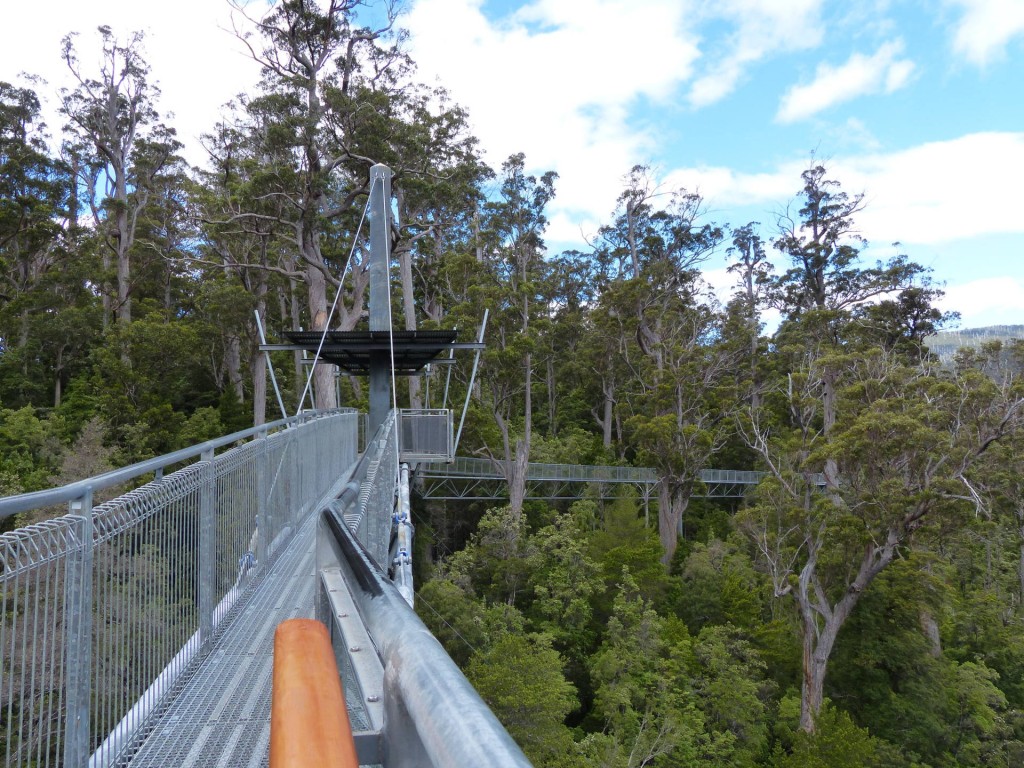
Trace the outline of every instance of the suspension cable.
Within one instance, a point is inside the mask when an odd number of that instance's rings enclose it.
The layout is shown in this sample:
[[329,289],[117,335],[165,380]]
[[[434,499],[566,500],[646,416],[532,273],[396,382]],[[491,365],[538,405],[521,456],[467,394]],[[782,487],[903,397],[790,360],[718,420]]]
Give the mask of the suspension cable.
[[299,398],[296,415],[300,412],[311,385],[316,368],[320,361],[320,353],[324,345],[328,331],[342,293],[344,280],[350,269],[355,249],[359,241],[359,236],[368,211],[372,197],[373,187],[371,181],[371,188],[356,231],[349,254],[339,281],[337,291],[328,316],[326,320],[310,370],[301,397]]

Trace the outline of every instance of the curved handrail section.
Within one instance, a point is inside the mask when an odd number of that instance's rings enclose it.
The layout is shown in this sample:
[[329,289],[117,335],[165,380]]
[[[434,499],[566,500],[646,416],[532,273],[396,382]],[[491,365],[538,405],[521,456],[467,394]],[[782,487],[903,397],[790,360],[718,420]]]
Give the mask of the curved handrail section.
[[380,567],[356,539],[336,505],[323,510],[321,531],[325,532],[327,541],[318,542],[318,566],[339,569],[353,596],[359,614],[383,667],[383,698],[386,726],[383,736],[387,765],[425,765],[450,768],[489,765],[527,768],[530,762]]

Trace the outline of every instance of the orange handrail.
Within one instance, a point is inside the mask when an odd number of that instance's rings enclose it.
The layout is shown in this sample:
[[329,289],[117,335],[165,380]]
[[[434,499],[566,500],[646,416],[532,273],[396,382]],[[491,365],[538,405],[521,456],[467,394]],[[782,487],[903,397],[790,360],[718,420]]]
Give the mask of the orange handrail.
[[290,619],[279,624],[275,633],[269,768],[358,768],[358,759],[336,663],[327,629],[321,622],[310,619]]

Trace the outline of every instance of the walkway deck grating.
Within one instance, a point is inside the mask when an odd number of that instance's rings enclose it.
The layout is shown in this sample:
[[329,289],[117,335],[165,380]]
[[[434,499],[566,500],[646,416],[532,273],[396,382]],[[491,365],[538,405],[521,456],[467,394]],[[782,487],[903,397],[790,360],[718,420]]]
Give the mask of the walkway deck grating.
[[[128,765],[134,768],[190,767],[259,768],[268,764],[274,631],[280,622],[292,618],[314,616],[314,546],[315,516],[311,516],[298,532],[271,571],[246,601],[217,645],[161,716]],[[359,712],[352,712],[353,724],[365,717]],[[359,701],[358,696],[345,691],[349,701]]]

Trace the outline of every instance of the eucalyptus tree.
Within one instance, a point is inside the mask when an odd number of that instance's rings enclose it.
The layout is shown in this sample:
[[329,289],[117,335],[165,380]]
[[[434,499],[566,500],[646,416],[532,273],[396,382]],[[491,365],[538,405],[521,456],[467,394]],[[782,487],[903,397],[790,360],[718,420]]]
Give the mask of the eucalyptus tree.
[[755,409],[759,405],[761,373],[766,350],[760,335],[764,325],[761,319],[763,310],[768,306],[773,266],[768,260],[763,241],[756,230],[758,222],[751,222],[733,230],[732,246],[727,250],[727,256],[733,260],[727,271],[734,275],[737,283],[728,307],[728,314],[734,321],[731,334],[738,344],[744,347],[743,355],[747,363],[745,369],[747,398]]
[[[803,649],[802,728],[811,732],[823,701],[824,680],[839,631],[871,584],[900,554],[921,527],[938,516],[968,514],[970,493],[969,473],[989,449],[1018,426],[1024,399],[976,372],[964,371],[950,377],[936,370],[893,362],[883,350],[864,349],[848,355],[834,355],[791,373],[772,396],[782,402],[788,413],[783,419],[755,417],[749,436],[771,476],[759,486],[756,504],[743,515],[743,527],[759,551],[761,564],[769,575],[775,596],[793,598],[800,618]],[[821,367],[844,368],[843,384],[836,389],[836,420],[827,435],[821,430],[823,402],[820,392]],[[821,471],[831,462],[837,482]]]
[[87,72],[80,63],[75,45],[76,33],[67,35],[62,42],[64,59],[77,84],[73,89],[61,91],[61,112],[67,120],[66,130],[79,155],[79,167],[96,231],[101,239],[103,271],[115,270],[116,278],[113,288],[103,279],[104,323],[112,314],[121,325],[132,321],[132,298],[136,290],[132,262],[139,218],[151,200],[157,179],[174,161],[181,144],[176,140],[174,130],[160,123],[155,104],[160,92],[149,80],[149,68],[142,54],[143,33],[135,32],[122,42],[108,26],[100,26],[100,64],[98,73]]
[[[285,206],[282,196],[271,194],[275,183],[274,164],[288,162],[285,151],[264,141],[271,122],[262,120],[260,112],[252,110],[223,119],[203,139],[208,155],[207,167],[199,171],[196,206],[202,232],[202,248],[192,258],[205,275],[204,290],[212,301],[211,312],[226,303],[235,309],[228,312],[232,322],[218,321],[225,371],[231,382],[241,383],[243,362],[251,377],[251,391],[253,422],[263,424],[267,414],[267,359],[259,350],[260,336],[252,313],[257,312],[269,333],[304,325],[299,295],[304,274],[299,266],[293,237],[280,226]],[[289,381],[300,382],[302,375],[301,357],[296,353],[292,371],[282,371],[286,389]]]
[[[300,280],[306,291],[305,326],[323,331],[328,325],[328,287],[343,291],[332,327],[350,331],[361,321],[368,282],[366,240],[354,238],[369,189],[369,170],[376,162],[392,168],[392,190],[399,221],[390,236],[390,252],[398,260],[403,292],[403,320],[407,328],[416,326],[414,261],[436,252],[445,230],[476,205],[477,183],[487,171],[477,158],[464,112],[449,101],[445,93],[414,84],[414,64],[401,50],[402,35],[393,31],[396,8],[390,1],[371,8],[359,0],[334,0],[324,3],[287,0],[253,21],[259,37],[242,36],[264,71],[259,95],[242,99],[244,115],[237,128],[255,142],[259,159],[250,188],[251,203],[234,212],[227,205],[221,219],[234,223],[249,218],[248,229],[271,227],[276,235],[290,238],[295,263],[278,265],[288,280]],[[334,389],[330,369],[317,368],[315,393],[319,407],[333,405]],[[350,253],[352,257],[344,286],[340,280]],[[375,27],[361,24],[363,17],[381,20]]]
[[[604,430],[607,437],[616,400],[627,440],[637,449],[637,459],[659,471],[659,531],[666,565],[675,553],[682,518],[708,459],[724,442],[730,420],[725,390],[734,355],[720,343],[721,318],[701,280],[699,266],[722,241],[724,231],[713,223],[702,223],[702,199],[697,195],[677,189],[664,210],[650,212],[646,202],[631,206],[632,216],[617,221],[622,242],[636,242],[635,259],[640,272],[626,279],[617,274],[602,284],[595,312],[595,324],[609,331],[599,343],[598,360],[615,361],[601,373]],[[632,187],[623,194],[630,201],[638,195]],[[605,243],[612,238],[606,231]]]
[[[663,562],[668,565],[674,555],[686,508],[700,484],[700,471],[707,466],[711,456],[723,446],[731,427],[732,396],[730,387],[736,355],[720,342],[721,317],[699,290],[696,275],[691,274],[687,282],[679,284],[663,270],[651,270],[651,284],[640,287],[648,292],[644,310],[655,332],[641,348],[644,352],[627,396],[630,415],[625,424],[626,434],[637,451],[637,460],[658,470],[658,527],[663,550]],[[636,324],[641,327],[645,321],[641,316]]]
[[8,405],[46,402],[46,393],[41,389],[49,382],[55,403],[60,401],[61,362],[41,346],[38,334],[43,318],[52,316],[61,306],[61,296],[52,289],[69,278],[57,267],[68,266],[68,235],[61,222],[66,215],[72,187],[67,168],[48,151],[38,96],[33,89],[0,82],[0,348],[3,352],[4,371],[0,374],[0,398]]
[[[355,16],[360,0],[330,0],[324,8],[304,0],[287,0],[275,6],[262,18],[249,18],[259,35],[239,34],[263,72],[260,95],[245,102],[252,120],[247,130],[255,131],[265,145],[266,166],[261,173],[265,196],[281,201],[275,223],[291,238],[297,259],[292,271],[300,275],[305,285],[309,329],[320,331],[328,328],[328,285],[339,286],[344,247],[335,238],[341,216],[351,216],[358,198],[368,192],[370,158],[354,156],[345,116],[336,114],[339,103],[352,107],[351,98],[368,62],[376,62],[386,70],[388,58],[399,55],[395,48],[381,48],[394,22],[393,8],[386,9],[386,20],[378,28],[358,27]],[[318,366],[314,374],[316,406],[322,408],[336,405],[333,371],[329,366]],[[365,279],[356,283],[345,306],[356,306],[356,321],[366,283]],[[242,211],[239,215],[250,219],[269,216],[266,211]],[[237,12],[247,14],[246,6],[233,4]]]
[[614,279],[624,279],[638,276],[641,269],[641,261],[646,239],[651,233],[651,218],[656,212],[653,201],[656,197],[668,195],[655,183],[651,167],[644,165],[635,165],[624,177],[625,187],[618,197],[613,223],[600,227],[595,244],[595,256],[605,276]]
[[[487,402],[500,434],[502,463],[509,488],[510,506],[516,516],[522,513],[533,426],[534,355],[539,329],[550,311],[542,298],[549,268],[544,259],[543,234],[547,224],[545,208],[555,195],[554,182],[558,175],[550,171],[539,177],[527,174],[524,154],[515,154],[502,164],[500,191],[496,197],[484,204],[481,230],[486,280],[484,299],[493,316],[482,376],[487,392]],[[493,447],[484,447],[494,457]]]
[[745,436],[770,476],[759,486],[756,504],[742,515],[743,527],[755,545],[776,597],[792,598],[799,615],[803,662],[800,727],[811,733],[823,704],[824,682],[837,635],[867,589],[906,547],[920,528],[935,517],[962,514],[971,495],[969,474],[985,454],[1019,425],[1023,403],[1019,393],[974,370],[947,372],[921,363],[921,354],[900,344],[879,344],[880,335],[865,332],[879,316],[907,308],[912,317],[887,325],[905,329],[913,317],[931,317],[928,299],[936,293],[914,291],[924,269],[901,256],[869,268],[860,265],[853,218],[863,205],[861,196],[849,197],[818,167],[805,171],[801,221],[788,227],[775,245],[791,258],[792,267],[774,281],[776,298],[786,317],[775,337],[777,375],[766,382],[760,407],[750,409]]
[[[870,301],[891,296],[902,290],[913,287],[915,280],[924,274],[924,268],[901,255],[871,267],[863,267],[860,261],[860,247],[865,242],[856,229],[855,215],[864,209],[864,193],[849,196],[836,180],[827,178],[827,168],[818,164],[801,173],[803,183],[798,218],[794,219],[788,213],[779,219],[780,233],[773,245],[789,259],[791,267],[774,280],[774,303],[788,321],[811,315],[803,326],[814,334],[809,347],[825,350],[838,344],[845,321]],[[826,366],[821,372],[823,432],[828,433],[836,419],[836,371]],[[826,479],[834,483],[834,466],[829,462],[825,468]]]

